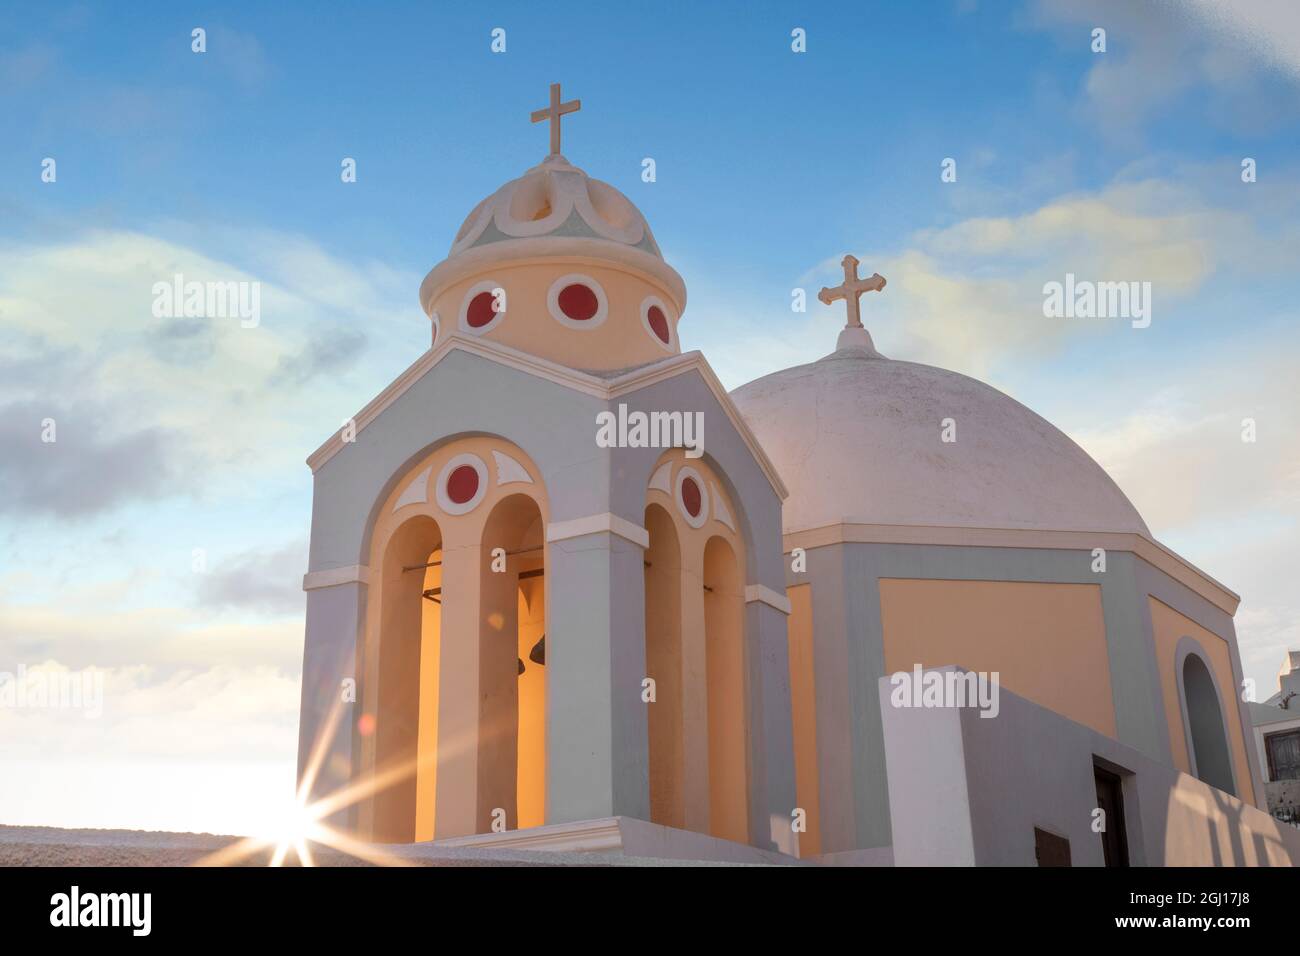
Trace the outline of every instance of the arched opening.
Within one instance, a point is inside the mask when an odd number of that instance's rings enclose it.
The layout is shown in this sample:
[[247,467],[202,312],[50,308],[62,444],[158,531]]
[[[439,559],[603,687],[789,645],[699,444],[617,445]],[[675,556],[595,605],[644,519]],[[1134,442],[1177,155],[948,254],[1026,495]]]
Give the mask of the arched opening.
[[438,576],[431,565],[439,556],[442,540],[439,524],[429,516],[416,516],[403,524],[391,535],[383,556],[380,632],[378,646],[378,692],[375,712],[363,715],[361,731],[375,734],[375,775],[386,781],[374,796],[374,839],[384,842],[408,842],[433,835],[432,796],[436,784],[437,694],[441,606],[428,589],[438,590]]
[[747,773],[745,667],[743,632],[744,612],[743,582],[735,553],[730,545],[720,537],[712,537],[705,546],[703,569],[708,716],[710,833],[715,836],[743,843],[749,842]]
[[679,540],[672,518],[662,506],[653,503],[645,509],[644,520],[650,543],[645,552],[645,622],[647,675],[655,681],[655,698],[648,713],[650,798],[651,821],[676,828],[685,828],[684,795],[683,685],[681,587],[681,557]]
[[483,527],[480,581],[479,726],[478,790],[480,794],[478,832],[490,831],[497,811],[504,811],[506,828],[513,829],[542,825],[545,815],[545,635],[544,527],[538,503],[525,494],[508,495],[496,505]]
[[1202,657],[1190,652],[1183,661],[1182,676],[1185,710],[1196,775],[1201,780],[1235,796],[1230,754],[1224,729],[1223,716],[1213,678]]

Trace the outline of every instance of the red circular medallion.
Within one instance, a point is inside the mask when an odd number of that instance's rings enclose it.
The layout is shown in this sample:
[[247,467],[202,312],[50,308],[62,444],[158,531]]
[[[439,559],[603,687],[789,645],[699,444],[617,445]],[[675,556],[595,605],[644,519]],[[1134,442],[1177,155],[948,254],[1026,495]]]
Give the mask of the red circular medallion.
[[495,299],[492,292],[484,291],[475,296],[469,304],[466,317],[467,324],[472,328],[480,328],[490,323],[497,315]]
[[597,313],[599,305],[595,292],[586,285],[575,283],[564,287],[558,295],[558,305],[565,316],[572,320],[579,321],[586,321],[592,319]]
[[647,311],[647,321],[655,335],[665,344],[669,344],[671,340],[671,335],[667,318],[662,310],[657,306],[651,305]]
[[451,472],[447,479],[446,490],[448,499],[457,505],[462,505],[473,499],[479,488],[479,477],[475,468],[469,465],[460,465]]
[[680,492],[683,505],[689,515],[693,518],[700,515],[702,501],[701,490],[693,478],[687,476],[682,481]]

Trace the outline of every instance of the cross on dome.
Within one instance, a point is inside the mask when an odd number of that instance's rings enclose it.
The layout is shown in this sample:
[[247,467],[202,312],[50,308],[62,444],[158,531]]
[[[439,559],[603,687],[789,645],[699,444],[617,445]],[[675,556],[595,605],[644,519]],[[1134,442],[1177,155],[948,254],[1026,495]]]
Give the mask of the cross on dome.
[[839,299],[846,302],[848,318],[846,329],[864,329],[860,316],[860,306],[859,299],[862,294],[869,291],[882,291],[886,284],[886,279],[876,272],[869,278],[859,279],[857,273],[860,262],[854,255],[849,254],[844,256],[841,263],[844,271],[844,282],[839,286],[832,288],[823,287],[818,294],[818,299],[828,306]]
[[550,86],[550,100],[549,107],[531,112],[531,122],[550,121],[550,155],[559,155],[561,151],[561,116],[578,111],[581,106],[580,98],[565,103],[561,103],[561,84],[553,82]]

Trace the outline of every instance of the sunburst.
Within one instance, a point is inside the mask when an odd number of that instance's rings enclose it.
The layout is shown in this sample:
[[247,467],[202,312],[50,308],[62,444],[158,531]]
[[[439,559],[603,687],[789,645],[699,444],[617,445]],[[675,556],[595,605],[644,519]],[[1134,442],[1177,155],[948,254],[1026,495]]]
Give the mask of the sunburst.
[[313,801],[310,796],[326,754],[342,716],[343,704],[339,699],[334,705],[314,745],[294,799],[266,833],[241,839],[196,861],[196,866],[226,866],[237,865],[271,848],[270,866],[283,866],[291,850],[302,867],[316,864],[310,845],[317,844],[379,866],[412,866],[413,862],[325,823],[325,819],[410,777],[417,769],[418,761],[412,760],[385,770],[363,781],[351,782]]

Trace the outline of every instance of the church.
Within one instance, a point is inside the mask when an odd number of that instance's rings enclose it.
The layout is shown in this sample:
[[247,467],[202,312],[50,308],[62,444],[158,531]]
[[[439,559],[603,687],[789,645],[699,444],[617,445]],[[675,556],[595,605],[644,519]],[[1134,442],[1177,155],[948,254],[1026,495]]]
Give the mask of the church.
[[688,292],[635,204],[561,154],[561,118],[580,108],[552,86],[549,106],[531,116],[550,125],[549,155],[474,207],[418,290],[431,347],[307,459],[314,479],[298,768],[305,798],[338,808],[330,822],[365,842],[612,852],[643,858],[827,865],[1285,865],[1300,861],[1300,831],[1267,814],[1233,621],[1239,595],[1157,541],[1109,475],[1059,429],[1003,393],[963,374],[880,355],[861,318],[860,299],[887,286],[845,255],[843,283],[818,295],[848,319],[824,359],[771,374],[727,393],[702,354],[679,348]]

